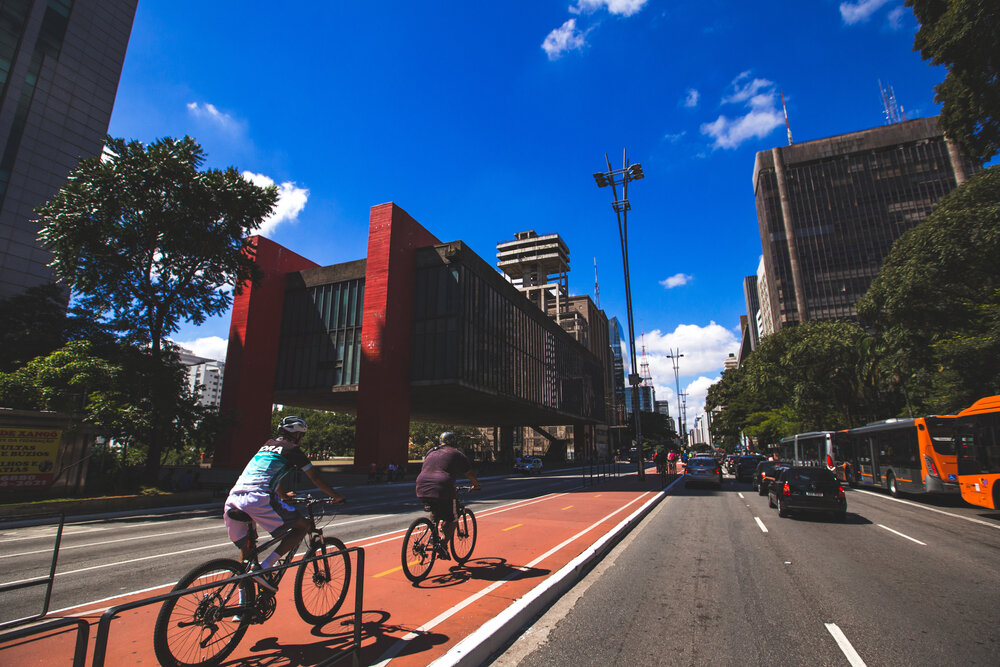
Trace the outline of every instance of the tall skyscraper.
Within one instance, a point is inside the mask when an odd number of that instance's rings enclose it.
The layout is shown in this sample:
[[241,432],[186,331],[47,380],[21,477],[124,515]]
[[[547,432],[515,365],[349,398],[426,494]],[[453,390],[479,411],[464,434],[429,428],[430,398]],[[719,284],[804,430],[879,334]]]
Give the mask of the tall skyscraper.
[[15,295],[30,287],[50,282],[49,255],[36,241],[38,226],[33,222],[34,208],[52,198],[81,157],[99,156],[108,127],[138,0],[3,0],[0,4],[0,299]]
[[865,294],[896,239],[926,217],[938,200],[967,178],[974,168],[943,135],[935,118],[925,118],[783,147],[757,153],[753,177],[771,317],[775,331],[795,322],[856,317],[855,303]]
[[757,326],[758,318],[758,312],[760,309],[759,299],[758,280],[756,275],[751,275],[744,278],[743,284],[744,294],[747,311],[747,331],[749,335],[751,349],[755,351],[759,343],[759,334]]

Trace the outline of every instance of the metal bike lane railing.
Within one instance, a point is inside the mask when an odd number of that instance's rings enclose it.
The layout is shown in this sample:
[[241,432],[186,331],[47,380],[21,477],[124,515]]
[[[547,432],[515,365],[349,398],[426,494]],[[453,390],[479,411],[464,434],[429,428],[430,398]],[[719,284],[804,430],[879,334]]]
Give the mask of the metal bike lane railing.
[[[22,625],[44,618],[48,612],[55,576],[60,546],[66,518],[65,514],[61,514],[59,522],[48,575],[16,583],[0,585],[0,594],[37,586],[46,586],[45,595],[41,612],[35,615],[0,623],[0,631],[17,626]],[[2,640],[6,635],[0,637]]]
[[602,480],[613,476],[617,478],[620,474],[620,463],[616,461],[612,462],[603,462],[587,464],[582,467],[583,481],[583,486],[593,485],[601,482]]
[[355,571],[355,602],[353,639],[351,643],[316,665],[318,667],[331,664],[345,657],[349,653],[353,653],[353,666],[360,667],[362,617],[363,612],[364,548],[352,547],[342,551],[335,551],[254,572],[247,573],[211,583],[122,604],[107,609],[100,618],[95,642],[92,667],[104,667],[105,663],[112,621],[123,612],[159,603],[193,593],[217,588],[224,585],[258,575],[262,572],[269,572],[287,569],[352,552],[358,553]]

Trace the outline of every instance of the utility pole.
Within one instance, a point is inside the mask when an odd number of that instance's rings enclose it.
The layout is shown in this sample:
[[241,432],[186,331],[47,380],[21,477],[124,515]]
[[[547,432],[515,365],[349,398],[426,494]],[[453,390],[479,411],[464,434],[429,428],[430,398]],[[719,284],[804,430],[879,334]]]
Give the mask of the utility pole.
[[675,382],[677,401],[677,420],[678,436],[683,448],[685,441],[683,433],[681,406],[681,396],[679,388],[679,359],[684,356],[677,348],[666,355],[672,362],[675,378]]

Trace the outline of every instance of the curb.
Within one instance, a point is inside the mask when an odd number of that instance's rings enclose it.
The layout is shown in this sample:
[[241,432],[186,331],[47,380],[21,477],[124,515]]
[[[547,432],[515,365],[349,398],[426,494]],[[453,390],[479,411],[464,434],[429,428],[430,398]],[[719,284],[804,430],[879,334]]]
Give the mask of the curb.
[[473,667],[487,663],[493,655],[508,645],[511,638],[575,585],[613,548],[666,497],[667,493],[678,483],[684,479],[680,476],[620,523],[611,531],[541,584],[453,647],[447,653],[430,664],[434,667]]

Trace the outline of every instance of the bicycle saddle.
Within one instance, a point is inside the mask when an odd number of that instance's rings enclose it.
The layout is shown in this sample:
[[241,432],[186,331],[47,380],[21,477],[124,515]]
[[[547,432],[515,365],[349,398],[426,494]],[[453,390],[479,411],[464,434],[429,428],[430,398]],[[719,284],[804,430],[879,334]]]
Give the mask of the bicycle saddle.
[[227,514],[231,519],[242,522],[246,522],[250,523],[254,520],[245,512],[236,508],[231,508],[227,510]]

